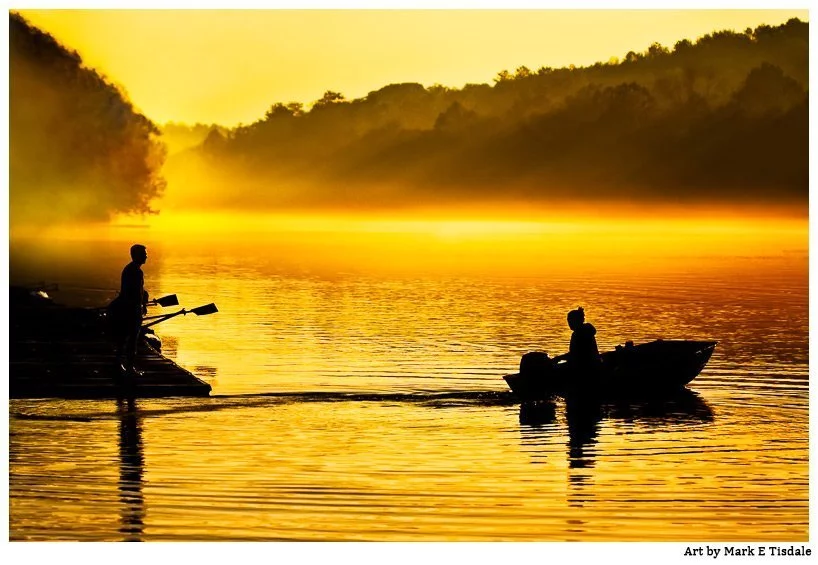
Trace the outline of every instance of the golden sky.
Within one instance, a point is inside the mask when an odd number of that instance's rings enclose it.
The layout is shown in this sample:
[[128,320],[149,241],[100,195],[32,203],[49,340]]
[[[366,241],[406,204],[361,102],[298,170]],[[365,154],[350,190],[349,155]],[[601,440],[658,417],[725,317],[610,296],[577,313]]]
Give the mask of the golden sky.
[[586,65],[646,49],[654,40],[671,47],[680,38],[695,39],[718,28],[739,30],[765,23],[775,26],[794,16],[808,21],[807,10],[513,10],[416,10],[363,11],[353,10],[21,10],[22,16],[80,53],[86,65],[94,67],[124,89],[137,108],[157,122],[218,123],[229,126],[256,121],[275,102],[297,101],[309,104],[329,89],[342,92],[347,98],[359,98],[390,83],[419,82],[427,86],[437,83],[458,88],[467,83],[490,83],[498,71],[524,65],[534,70],[542,66]]

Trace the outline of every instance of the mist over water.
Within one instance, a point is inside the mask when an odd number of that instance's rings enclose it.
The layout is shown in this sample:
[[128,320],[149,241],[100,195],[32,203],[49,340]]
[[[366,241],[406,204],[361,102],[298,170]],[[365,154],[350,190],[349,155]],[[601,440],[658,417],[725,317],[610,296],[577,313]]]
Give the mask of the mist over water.
[[[160,231],[121,228],[102,235],[43,243],[24,238],[11,241],[12,278],[63,283],[55,298],[72,304],[97,305],[111,296],[132,240],[149,245],[146,285],[153,297],[175,292],[188,307],[215,301],[220,312],[206,318],[177,319],[156,327],[166,354],[214,386],[211,399],[138,400],[130,410],[111,401],[14,400],[10,405],[10,535],[11,539],[280,540],[806,540],[808,528],[808,267],[806,228],[759,227],[753,244],[744,232],[704,235],[704,229],[651,238],[634,231],[617,256],[615,232],[469,234],[462,222],[459,229],[371,234],[266,233],[253,238],[212,235],[159,236]],[[662,402],[607,405],[594,415],[573,411],[561,402],[531,412],[508,394],[502,375],[516,371],[521,353],[532,350],[564,353],[570,338],[564,313],[582,304],[604,351],[627,340],[718,339],[713,358],[685,395]]]

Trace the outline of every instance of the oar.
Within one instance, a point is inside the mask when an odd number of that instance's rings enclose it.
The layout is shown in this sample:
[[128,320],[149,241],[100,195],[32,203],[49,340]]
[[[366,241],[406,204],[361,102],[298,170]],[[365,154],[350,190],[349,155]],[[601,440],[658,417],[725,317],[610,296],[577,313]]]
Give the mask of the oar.
[[188,310],[184,309],[173,313],[160,314],[156,315],[146,316],[141,319],[146,320],[152,320],[165,319],[179,315],[185,315],[188,313],[193,313],[197,315],[206,315],[212,313],[219,312],[216,308],[215,304],[211,303],[204,306]]
[[172,313],[145,318],[153,321],[143,325],[142,328],[147,328],[159,323],[180,315],[187,315],[189,312],[198,316],[206,315],[218,312],[216,305],[212,303],[198,307],[188,310],[185,309]]
[[176,294],[173,294],[151,300],[148,303],[148,305],[158,305],[163,307],[174,306],[180,305]]
[[[176,294],[170,295],[154,299],[147,302],[148,306],[158,305],[163,307],[174,306],[179,305],[178,299]],[[105,305],[97,308],[98,310],[102,310],[107,309],[110,305]],[[149,319],[158,317],[160,316],[153,316],[144,319]]]

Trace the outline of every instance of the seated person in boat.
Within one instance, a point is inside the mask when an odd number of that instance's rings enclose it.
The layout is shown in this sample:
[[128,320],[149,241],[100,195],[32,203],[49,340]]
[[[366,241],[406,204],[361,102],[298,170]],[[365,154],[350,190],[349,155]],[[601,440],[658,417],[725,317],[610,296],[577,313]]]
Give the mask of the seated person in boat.
[[589,323],[585,323],[585,317],[583,308],[579,307],[569,312],[567,316],[568,325],[573,332],[570,341],[569,352],[554,358],[555,363],[565,359],[576,372],[589,375],[597,374],[601,366],[601,360],[595,336],[596,330],[594,326]]

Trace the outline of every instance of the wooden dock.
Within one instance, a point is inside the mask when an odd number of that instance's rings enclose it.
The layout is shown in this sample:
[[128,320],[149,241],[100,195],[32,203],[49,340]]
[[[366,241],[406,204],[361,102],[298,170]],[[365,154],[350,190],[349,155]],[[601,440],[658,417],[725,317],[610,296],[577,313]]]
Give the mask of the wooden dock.
[[140,343],[136,366],[143,374],[137,377],[123,377],[117,363],[113,343],[107,333],[102,312],[94,309],[55,306],[45,307],[25,307],[13,306],[10,310],[10,343],[9,398],[75,398],[92,399],[131,396],[140,397],[209,396],[211,386],[164,356],[146,342]]

